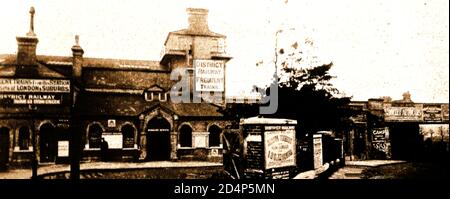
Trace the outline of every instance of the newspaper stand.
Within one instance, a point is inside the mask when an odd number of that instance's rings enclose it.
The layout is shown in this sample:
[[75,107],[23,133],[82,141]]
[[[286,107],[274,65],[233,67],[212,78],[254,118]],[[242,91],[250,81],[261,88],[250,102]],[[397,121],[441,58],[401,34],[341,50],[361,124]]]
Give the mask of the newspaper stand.
[[296,136],[295,129],[297,122],[295,120],[272,118],[267,118],[251,117],[253,118],[242,119],[240,123],[244,139],[244,158],[246,161],[244,172],[244,178],[287,179],[291,177],[296,166]]

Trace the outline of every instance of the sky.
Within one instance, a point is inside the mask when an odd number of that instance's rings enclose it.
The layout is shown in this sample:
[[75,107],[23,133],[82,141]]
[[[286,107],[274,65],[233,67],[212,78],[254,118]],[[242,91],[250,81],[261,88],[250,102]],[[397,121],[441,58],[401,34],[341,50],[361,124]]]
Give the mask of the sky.
[[[197,7],[209,9],[209,28],[213,31],[227,36],[227,52],[234,58],[227,64],[226,79],[227,95],[241,95],[250,91],[253,85],[264,85],[268,83],[274,70],[274,49],[289,45],[294,41],[302,41],[307,38],[313,41],[315,51],[322,60],[333,61],[333,66],[329,73],[337,77],[331,81],[337,89],[354,100],[365,100],[382,96],[390,96],[394,99],[401,99],[403,93],[409,91],[414,102],[449,102],[449,2],[445,0],[319,0],[312,1],[300,0],[229,0],[225,1],[203,0],[125,1],[115,0],[86,0],[68,1],[46,0],[21,0],[0,3],[0,54],[13,54],[17,52],[16,36],[24,36],[29,30],[29,7],[34,6],[36,11],[34,28],[39,40],[37,54],[71,56],[71,47],[74,43],[74,35],[80,35],[80,44],[85,52],[84,57],[154,60],[159,60],[161,51],[168,32],[182,29],[187,27],[186,7]],[[256,65],[261,60],[264,64]]]

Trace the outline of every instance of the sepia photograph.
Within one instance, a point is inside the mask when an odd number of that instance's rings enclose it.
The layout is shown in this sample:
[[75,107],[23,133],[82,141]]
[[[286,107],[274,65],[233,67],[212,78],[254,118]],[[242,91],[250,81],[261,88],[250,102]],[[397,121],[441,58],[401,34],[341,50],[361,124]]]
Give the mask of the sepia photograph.
[[25,0],[1,2],[0,10],[0,162],[0,181],[5,182],[11,179],[26,179],[31,181],[58,180],[116,179],[229,180],[240,184],[219,184],[214,188],[206,186],[193,186],[190,180],[168,189],[174,194],[191,194],[204,197],[213,193],[275,193],[280,185],[256,181],[248,185],[239,180],[310,180],[343,181],[348,179],[375,182],[379,180],[449,180],[449,2],[445,0],[334,0],[254,0],[238,1],[176,0],[154,1],[83,0],[73,1]]

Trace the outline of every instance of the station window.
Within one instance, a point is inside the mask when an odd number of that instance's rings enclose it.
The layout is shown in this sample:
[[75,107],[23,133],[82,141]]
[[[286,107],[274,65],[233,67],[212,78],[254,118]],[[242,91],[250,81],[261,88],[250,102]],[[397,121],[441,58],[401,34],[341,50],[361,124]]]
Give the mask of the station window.
[[184,125],[180,128],[179,137],[179,143],[181,147],[192,147],[192,128],[188,125]]
[[30,130],[29,128],[24,126],[19,129],[18,137],[18,141],[19,149],[22,150],[28,150],[30,145]]
[[135,128],[130,124],[125,124],[121,129],[121,130],[123,137],[123,148],[133,148],[135,143]]
[[216,125],[211,125],[208,130],[209,134],[209,146],[212,147],[219,147],[220,145],[220,135],[222,131],[222,129]]
[[101,139],[103,130],[101,126],[98,124],[94,124],[90,126],[88,130],[88,140],[89,148],[100,148],[101,143]]
[[159,93],[159,100],[163,102],[167,101],[167,93]]

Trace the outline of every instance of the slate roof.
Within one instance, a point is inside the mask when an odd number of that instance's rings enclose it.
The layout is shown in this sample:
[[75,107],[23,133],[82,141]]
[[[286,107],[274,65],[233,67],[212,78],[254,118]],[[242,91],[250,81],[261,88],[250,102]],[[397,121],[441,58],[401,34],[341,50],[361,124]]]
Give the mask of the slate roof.
[[[113,59],[95,58],[84,57],[83,66],[85,68],[102,68],[106,69],[129,70],[141,70],[164,71],[169,71],[170,69],[160,64],[159,61],[139,60]],[[57,56],[37,55],[37,60],[39,67],[39,73],[44,77],[55,77],[65,76],[69,75],[71,70],[72,64],[72,56]],[[15,70],[16,58],[16,54],[0,54],[0,76],[14,76]],[[58,73],[63,73],[59,75],[51,74],[55,72]]]
[[143,95],[114,94],[86,93],[80,99],[80,112],[87,116],[137,116],[142,113],[153,110],[158,107],[182,117],[221,117],[224,115],[218,112],[218,107],[215,105],[207,103],[173,103],[169,101],[164,102],[156,101],[145,101]]

